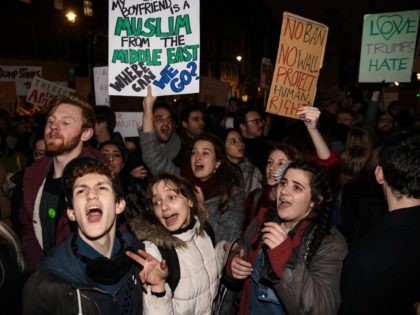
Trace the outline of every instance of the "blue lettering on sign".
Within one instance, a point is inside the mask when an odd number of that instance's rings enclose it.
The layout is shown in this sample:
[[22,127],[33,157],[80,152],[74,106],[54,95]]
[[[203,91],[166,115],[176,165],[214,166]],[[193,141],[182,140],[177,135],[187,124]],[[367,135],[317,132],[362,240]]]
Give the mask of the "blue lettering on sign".
[[196,77],[198,80],[197,65],[195,62],[192,61],[187,64],[186,69],[180,71],[176,70],[169,65],[166,65],[160,73],[161,76],[159,80],[153,81],[153,84],[163,90],[168,84],[173,92],[178,93],[182,92],[184,90],[185,86],[189,85],[192,81],[193,77]]

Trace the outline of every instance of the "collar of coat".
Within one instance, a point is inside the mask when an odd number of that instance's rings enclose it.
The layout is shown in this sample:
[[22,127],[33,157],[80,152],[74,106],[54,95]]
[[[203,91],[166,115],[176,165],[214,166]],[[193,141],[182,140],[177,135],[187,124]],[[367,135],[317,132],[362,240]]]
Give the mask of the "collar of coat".
[[[153,243],[159,247],[168,247],[183,248],[187,247],[186,242],[172,234],[159,222],[152,218],[148,218],[149,214],[140,214],[131,220],[130,223],[131,229],[138,239],[142,241],[149,241]],[[193,228],[197,229],[198,220],[196,220]]]

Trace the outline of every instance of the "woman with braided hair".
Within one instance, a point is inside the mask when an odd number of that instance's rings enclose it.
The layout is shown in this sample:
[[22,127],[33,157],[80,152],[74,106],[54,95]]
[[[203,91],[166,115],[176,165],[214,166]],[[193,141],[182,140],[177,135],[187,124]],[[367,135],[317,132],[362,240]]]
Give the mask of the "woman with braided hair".
[[227,275],[232,279],[244,281],[239,314],[336,314],[340,304],[339,282],[343,259],[347,252],[346,242],[341,234],[329,225],[333,201],[333,194],[324,174],[313,163],[300,161],[288,164],[283,170],[276,188],[276,206],[260,213],[249,225],[244,235],[243,241],[239,243],[238,251],[231,253],[226,266]]

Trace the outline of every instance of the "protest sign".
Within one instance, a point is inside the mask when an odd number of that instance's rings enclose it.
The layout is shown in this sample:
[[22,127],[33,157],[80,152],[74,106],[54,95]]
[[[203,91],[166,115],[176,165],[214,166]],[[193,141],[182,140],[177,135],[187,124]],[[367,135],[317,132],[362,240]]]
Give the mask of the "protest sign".
[[269,97],[267,102],[266,111],[270,113],[289,117],[296,118],[296,113],[299,107],[313,103],[316,92],[316,87],[320,69],[321,69],[328,35],[328,26],[309,19],[292,14],[288,12],[284,12],[281,30],[279,47]]
[[27,96],[30,87],[32,79],[36,76],[42,76],[42,67],[22,66],[0,66],[0,82],[15,82],[16,92],[16,96]]
[[57,96],[69,96],[77,91],[73,89],[66,87],[61,84],[53,82],[43,79],[39,77],[35,77],[32,81],[31,86],[26,99],[27,102],[37,105],[43,108],[44,106],[48,105],[51,100]]
[[139,136],[138,132],[138,128],[140,128],[142,124],[142,120],[143,112],[116,112],[116,126],[114,130],[115,132],[119,132],[124,138],[129,137],[137,137]]
[[109,106],[108,84],[108,68],[109,67],[106,66],[102,67],[94,67],[93,70],[94,78],[95,100],[95,104],[98,105],[105,105]]
[[273,72],[273,66],[271,60],[268,58],[263,57],[261,61],[261,68],[260,81],[260,85],[261,89],[266,90],[270,90],[272,80]]
[[109,94],[124,96],[147,96],[147,85],[152,85],[152,92],[154,96],[199,93],[200,21],[199,0],[165,0],[161,1],[135,0],[128,1],[120,0],[111,0],[109,10]]
[[359,82],[392,82],[396,81],[401,82],[410,82],[411,78],[413,62],[416,48],[416,43],[420,11],[402,11],[377,14],[364,14],[363,31],[361,49],[361,55],[359,69]]

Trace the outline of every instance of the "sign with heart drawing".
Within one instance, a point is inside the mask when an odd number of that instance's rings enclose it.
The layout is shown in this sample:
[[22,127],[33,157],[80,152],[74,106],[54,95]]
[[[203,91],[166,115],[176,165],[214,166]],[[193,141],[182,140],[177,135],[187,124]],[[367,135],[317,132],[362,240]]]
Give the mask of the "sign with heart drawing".
[[412,11],[406,11],[364,15],[363,30],[359,71],[359,82],[410,82],[411,80],[413,62],[415,54],[420,11],[414,10]]

